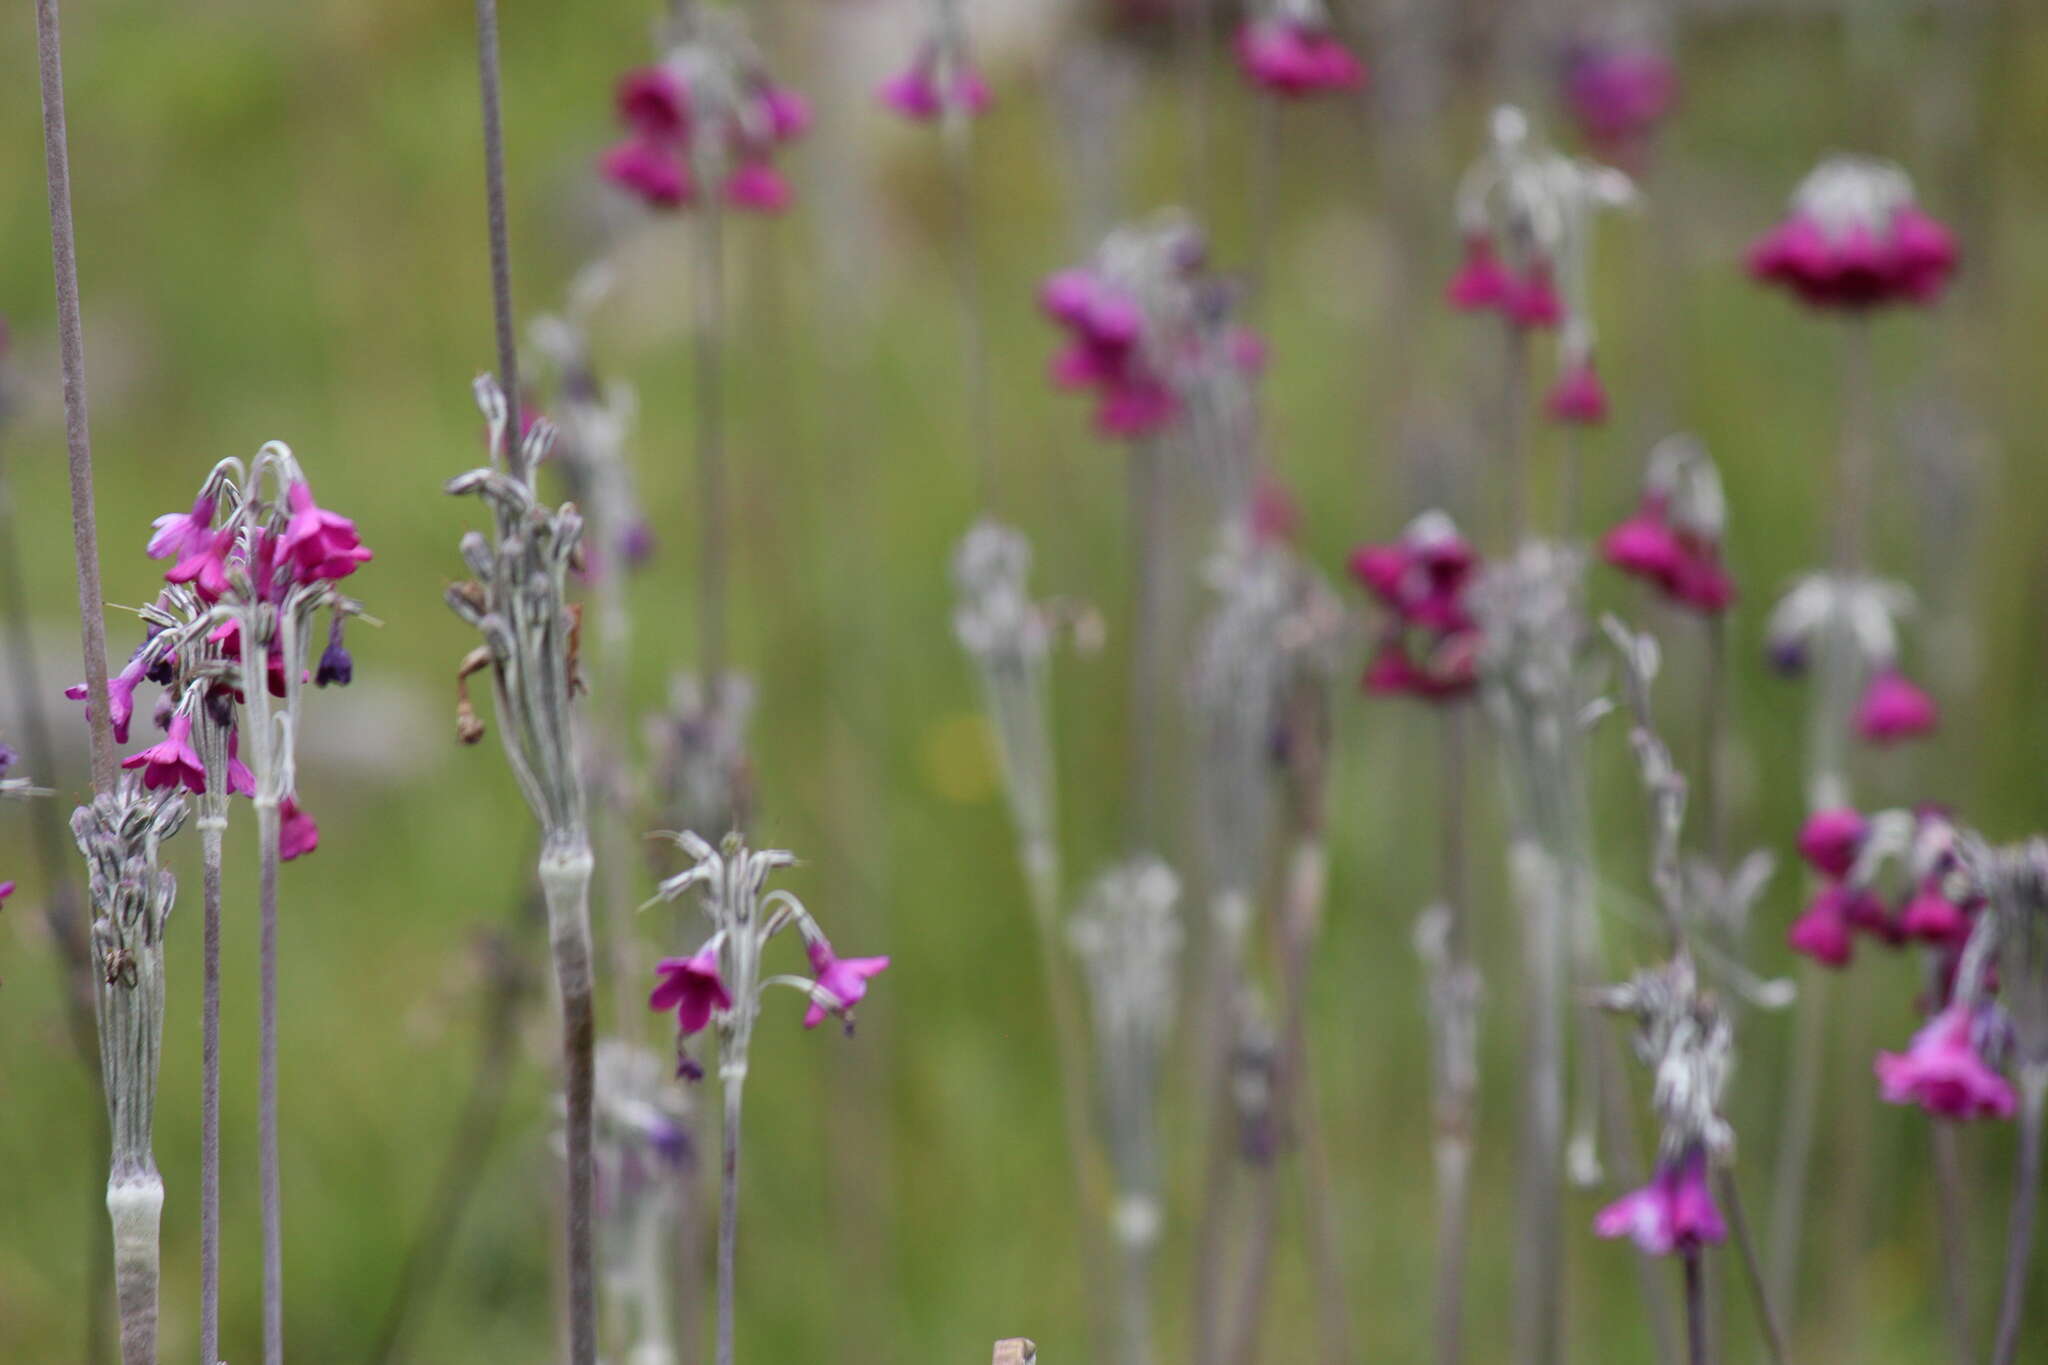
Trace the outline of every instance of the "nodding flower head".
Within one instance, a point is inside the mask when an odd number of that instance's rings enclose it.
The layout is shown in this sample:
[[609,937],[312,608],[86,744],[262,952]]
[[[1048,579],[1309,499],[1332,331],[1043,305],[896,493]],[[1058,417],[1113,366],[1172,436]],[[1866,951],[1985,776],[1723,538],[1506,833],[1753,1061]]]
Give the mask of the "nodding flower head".
[[1665,51],[1650,42],[1639,40],[1604,41],[1592,40],[1576,43],[1568,50],[1563,64],[1562,83],[1565,102],[1586,141],[1604,157],[1638,169],[1645,158],[1650,137],[1675,106],[1680,91],[1676,67]]
[[[119,673],[108,677],[109,719],[116,743],[127,743],[133,717],[135,689],[147,678],[151,666],[140,649]],[[66,688],[64,695],[71,700],[87,702],[87,714],[90,719],[91,709],[86,683],[81,682]]]
[[181,560],[191,554],[209,548],[212,540],[212,524],[217,501],[211,493],[202,492],[188,513],[171,513],[158,517],[154,523],[155,530],[147,546],[147,554],[152,559],[175,558]]
[[732,15],[694,9],[672,27],[661,62],[629,72],[618,82],[616,108],[627,137],[600,157],[602,178],[654,208],[673,209],[696,203],[698,184],[717,187],[727,202],[744,209],[778,213],[792,198],[787,183],[771,163],[775,150],[807,130],[811,114],[805,100],[770,80],[759,52]]
[[1464,238],[1460,268],[1446,289],[1446,300],[1459,311],[1477,311],[1505,306],[1518,285],[1513,275],[1501,261],[1489,233],[1482,230],[1469,233]]
[[279,838],[280,859],[290,861],[313,852],[319,847],[320,833],[318,825],[313,816],[298,805],[295,797],[286,796],[279,803],[278,812],[280,821]]
[[1871,158],[1843,156],[1824,161],[1795,189],[1789,217],[1750,247],[1747,269],[1755,279],[1784,287],[1810,306],[1858,311],[1901,302],[1931,303],[1942,293],[1959,257],[1950,231],[1918,208],[1911,179],[1896,164]]
[[964,42],[951,42],[942,37],[928,40],[919,47],[910,65],[883,84],[877,93],[882,103],[902,116],[920,122],[937,121],[950,112],[976,117],[987,111],[992,100],[988,85],[964,51]]
[[343,633],[343,616],[337,612],[331,621],[329,639],[318,661],[314,680],[317,687],[347,686],[353,679],[353,659],[344,642]]
[[1238,58],[1247,77],[1259,87],[1277,95],[1294,98],[1360,88],[1367,78],[1364,65],[1331,31],[1330,21],[1320,0],[1277,0],[1267,11],[1244,22],[1235,40]]
[[851,1023],[852,1009],[865,997],[868,981],[890,966],[890,957],[839,958],[823,936],[806,942],[806,950],[815,978],[817,988],[802,1021],[806,1029],[814,1028],[830,1014],[835,1014]]
[[1385,695],[1404,694],[1437,702],[1467,694],[1475,684],[1479,638],[1466,596],[1479,567],[1479,557],[1447,515],[1431,510],[1414,519],[1395,542],[1364,545],[1352,551],[1348,564],[1352,576],[1388,610],[1388,620],[1362,683],[1368,692]]
[[1569,359],[1545,400],[1546,410],[1553,420],[1567,425],[1599,425],[1606,420],[1608,413],[1607,392],[1598,375],[1590,350]]
[[1895,668],[1885,667],[1874,672],[1856,708],[1855,724],[1858,734],[1876,744],[1888,744],[1930,733],[1938,724],[1938,711],[1932,698]]
[[2013,1117],[2017,1097],[2009,1081],[1986,1062],[1978,1040],[1996,1024],[1995,1009],[1953,1004],[1920,1028],[1905,1053],[1881,1052],[1874,1063],[1882,1097],[1887,1103],[1916,1105],[1938,1117],[1961,1120]]
[[1674,436],[1661,441],[1652,451],[1641,497],[1635,512],[1608,532],[1601,542],[1602,557],[1612,566],[1648,582],[1672,603],[1708,615],[1723,613],[1736,600],[1735,584],[1721,562],[1721,542],[1726,520],[1725,498],[1716,466],[1701,445],[1689,436]]
[[1660,1159],[1651,1182],[1602,1209],[1595,1217],[1594,1229],[1601,1238],[1629,1238],[1644,1253],[1654,1255],[1691,1254],[1725,1240],[1726,1229],[1710,1188],[1708,1160],[1704,1150],[1695,1148],[1676,1159]]
[[1818,811],[1808,818],[1798,836],[1798,853],[1815,871],[1828,878],[1839,879],[1846,877],[1854,866],[1870,833],[1870,822],[1854,809],[1844,807]]
[[707,1028],[715,1012],[731,1009],[733,1002],[719,971],[717,947],[714,943],[692,956],[663,958],[656,965],[657,983],[649,997],[649,1008],[657,1012],[673,1011],[676,1015],[679,1035],[688,1036]]
[[190,741],[193,722],[190,715],[180,712],[173,717],[164,740],[122,760],[123,769],[141,769],[143,786],[148,789],[184,787],[192,793],[203,793],[206,789],[205,769],[199,755]]
[[297,480],[286,489],[290,515],[278,549],[306,578],[339,579],[352,574],[357,567],[373,557],[372,551],[362,545],[352,520],[315,504],[309,484]]
[[1787,942],[1792,949],[1825,966],[1836,967],[1847,966],[1853,955],[1853,931],[1856,926],[1849,913],[1852,905],[1851,894],[1836,885],[1822,890],[1788,929]]

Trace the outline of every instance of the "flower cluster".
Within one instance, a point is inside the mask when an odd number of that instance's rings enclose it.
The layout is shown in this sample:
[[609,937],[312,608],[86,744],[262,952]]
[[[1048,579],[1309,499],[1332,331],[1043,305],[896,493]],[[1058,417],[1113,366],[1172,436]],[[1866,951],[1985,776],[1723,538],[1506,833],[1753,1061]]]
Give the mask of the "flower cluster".
[[1251,377],[1263,367],[1263,347],[1253,333],[1231,321],[1232,290],[1206,269],[1206,245],[1199,231],[1181,215],[1171,214],[1112,233],[1086,265],[1061,271],[1047,279],[1040,290],[1040,306],[1070,337],[1051,365],[1053,381],[1062,388],[1096,393],[1096,426],[1106,436],[1134,439],[1153,435],[1171,423],[1208,380],[1221,376]]
[[1901,672],[1896,619],[1911,610],[1913,598],[1905,588],[1891,582],[1853,575],[1812,574],[1799,581],[1775,607],[1765,630],[1771,664],[1786,675],[1804,672],[1815,645],[1834,637],[1844,641],[1865,678],[1851,719],[1856,732],[1869,742],[1883,745],[1927,734],[1939,724],[1938,708],[1930,696]]
[[1897,165],[1874,158],[1843,156],[1823,161],[1795,189],[1789,217],[1751,246],[1747,269],[1755,279],[1784,287],[1810,306],[1860,311],[1898,302],[1931,303],[1940,296],[1958,261],[1957,245],[1948,229],[1918,208],[1911,179]]
[[1649,140],[1679,100],[1679,78],[1673,61],[1661,47],[1646,39],[1590,39],[1575,43],[1566,51],[1561,76],[1563,101],[1587,143],[1604,159],[1638,169],[1646,158]]
[[990,108],[990,89],[972,59],[960,0],[933,0],[927,32],[907,67],[884,83],[877,93],[883,105],[916,122],[934,122],[950,115],[976,117]]
[[[164,688],[154,715],[164,737],[122,759],[122,768],[138,772],[143,790],[182,789],[195,795],[257,797],[275,802],[280,815],[281,855],[289,861],[318,847],[318,826],[297,803],[291,753],[300,692],[308,677],[319,687],[349,683],[354,663],[344,641],[344,623],[362,609],[336,585],[373,557],[349,518],[320,505],[289,447],[274,442],[264,446],[246,472],[241,460],[224,460],[210,471],[189,511],[159,516],[146,550],[152,558],[171,561],[164,591],[141,612],[147,637],[109,683],[109,716],[117,743],[129,739],[138,687],[148,681]],[[326,645],[310,675],[305,666],[316,617],[327,612]],[[250,687],[252,640],[263,657],[261,687]],[[254,769],[243,761],[240,740],[245,728],[252,737]],[[84,683],[66,689],[68,698],[86,700]],[[285,724],[272,733],[272,698]],[[237,720],[238,707],[248,712],[247,726]]]
[[[738,834],[728,834],[717,848],[696,834],[684,830],[670,836],[692,860],[691,867],[659,884],[657,900],[674,901],[695,890],[711,924],[712,934],[691,956],[663,958],[656,966],[657,983],[648,1000],[652,1010],[676,1015],[679,1049],[690,1036],[713,1027],[719,1039],[721,1073],[728,1077],[744,1076],[752,1030],[767,987],[791,988],[808,998],[803,1026],[813,1029],[829,1016],[838,1016],[851,1032],[854,1008],[866,995],[869,980],[889,966],[889,957],[841,958],[802,903],[787,890],[764,890],[769,875],[796,862],[794,855],[782,850],[750,850]],[[810,979],[788,974],[761,976],[762,957],[769,940],[790,927],[801,935],[813,975]],[[684,1075],[702,1074],[684,1053],[678,1065]]]
[[1633,1043],[1637,1056],[1653,1073],[1652,1105],[1660,1124],[1659,1155],[1651,1182],[1603,1208],[1595,1217],[1595,1233],[1606,1238],[1629,1237],[1644,1253],[1694,1255],[1703,1247],[1725,1241],[1726,1230],[1708,1179],[1714,1161],[1725,1161],[1733,1151],[1734,1134],[1718,1110],[1732,1064],[1733,1029],[1725,1013],[1699,989],[1691,959],[1682,952],[1670,962],[1596,994],[1596,1003],[1603,1009],[1631,1017],[1637,1025]]
[[1669,437],[1652,450],[1639,504],[1633,514],[1610,530],[1601,543],[1601,555],[1611,566],[1648,581],[1667,601],[1706,615],[1723,613],[1735,600],[1735,584],[1721,563],[1721,542],[1725,524],[1726,506],[1717,469],[1703,448],[1689,436]]
[[1522,111],[1506,106],[1494,112],[1488,149],[1463,177],[1457,193],[1457,216],[1463,244],[1463,262],[1447,289],[1448,303],[1463,312],[1493,311],[1522,331],[1559,330],[1559,371],[1545,402],[1548,413],[1559,422],[1584,425],[1604,422],[1609,404],[1593,360],[1595,333],[1589,310],[1589,271],[1594,219],[1601,210],[1634,203],[1633,183],[1618,170],[1555,153],[1536,140]]
[[697,203],[701,186],[720,186],[726,201],[739,208],[772,213],[786,208],[793,194],[773,159],[778,149],[803,134],[812,119],[808,103],[797,93],[771,81],[757,49],[729,14],[692,6],[677,25],[661,62],[628,72],[618,83],[615,105],[628,137],[605,153],[599,166],[605,179],[656,209],[673,209]]
[[1477,553],[1445,513],[1430,510],[1414,519],[1395,542],[1364,545],[1353,551],[1347,564],[1352,575],[1388,609],[1386,623],[1362,681],[1366,691],[1377,694],[1404,694],[1435,702],[1453,700],[1469,693],[1476,684],[1479,631],[1467,607],[1466,594],[1480,566]]
[[1331,20],[1321,0],[1276,0],[1241,26],[1236,37],[1236,52],[1245,74],[1256,86],[1280,96],[1297,98],[1333,91],[1355,90],[1365,83],[1365,66],[1331,31]]
[[[1848,807],[1816,811],[1801,828],[1797,851],[1821,882],[1818,892],[1788,932],[1788,941],[1795,950],[1829,966],[1846,966],[1853,954],[1853,935],[1860,932],[1894,948],[1915,941],[1937,951],[1942,960],[1941,980],[1951,980],[1982,901],[1960,890],[1956,877],[1956,829],[1948,816],[1935,809],[1886,813],[1868,818]],[[1898,884],[1889,896],[1883,882],[1889,877]]]

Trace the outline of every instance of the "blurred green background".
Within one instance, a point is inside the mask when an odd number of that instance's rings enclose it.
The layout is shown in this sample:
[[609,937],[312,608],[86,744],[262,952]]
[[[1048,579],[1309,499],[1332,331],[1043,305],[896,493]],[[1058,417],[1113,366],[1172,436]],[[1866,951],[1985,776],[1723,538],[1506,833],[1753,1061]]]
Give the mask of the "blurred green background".
[[[360,630],[349,693],[312,696],[301,787],[324,846],[285,873],[283,1076],[288,1348],[303,1365],[366,1359],[424,1212],[479,1049],[478,930],[504,922],[526,883],[531,823],[494,744],[463,751],[452,739],[452,670],[474,641],[440,603],[473,507],[439,491],[478,461],[470,377],[492,362],[470,6],[226,0],[65,7],[73,163],[107,596],[134,604],[156,579],[140,551],[150,518],[187,501],[215,459],[286,438],[325,502],[355,515],[378,559],[355,582],[383,630]],[[894,958],[851,1042],[774,1015],[758,1037],[742,1239],[741,1357],[750,1361],[955,1362],[1014,1332],[1037,1338],[1050,1365],[1086,1357],[1081,1283],[1033,938],[971,677],[949,634],[951,545],[973,515],[946,193],[935,139],[894,125],[869,89],[915,40],[905,7],[796,2],[747,5],[788,81],[812,93],[819,127],[789,158],[800,201],[786,219],[731,227],[736,660],[757,673],[758,838],[805,859],[788,878],[844,945]],[[2038,8],[1885,5],[1859,30],[1756,5],[1686,26],[1685,98],[1635,218],[1603,229],[1596,313],[1617,420],[1587,442],[1588,509],[1603,525],[1631,505],[1647,444],[1667,429],[1699,432],[1720,459],[1733,505],[1739,842],[1788,852],[1799,809],[1803,693],[1758,662],[1768,602],[1819,555],[1838,414],[1839,330],[1746,283],[1748,241],[1822,152],[1848,146],[1898,157],[1964,239],[1965,274],[1942,307],[1876,325],[1885,441],[1879,562],[1923,588],[1909,665],[1935,689],[1947,723],[1931,743],[1867,762],[1858,792],[1870,803],[1951,802],[1995,836],[2048,827],[2048,19]],[[1253,104],[1219,58],[1209,118],[1217,260],[1241,266],[1268,197],[1273,252],[1258,322],[1271,338],[1271,458],[1303,508],[1302,547],[1334,572],[1355,541],[1391,535],[1428,492],[1491,507],[1485,436],[1495,351],[1435,296],[1455,254],[1449,180],[1505,83],[1555,114],[1544,73],[1486,76],[1482,53],[1461,53],[1442,107],[1404,124],[1366,101],[1287,108],[1281,159],[1255,171]],[[977,128],[976,193],[1005,515],[1034,536],[1041,588],[1104,606],[1112,642],[1058,667],[1063,825],[1072,877],[1116,854],[1121,820],[1126,519],[1121,456],[1043,379],[1054,338],[1031,301],[1036,279],[1076,254],[1070,157],[1048,107],[1056,54],[1091,26],[1032,6],[992,23],[998,109]],[[1433,1189],[1419,970],[1407,944],[1433,883],[1434,804],[1427,718],[1403,704],[1342,707],[1329,926],[1314,964],[1313,1047],[1360,1345],[1376,1360],[1425,1357]],[[524,316],[556,306],[586,261],[611,252],[631,287],[599,316],[600,365],[639,386],[638,474],[660,553],[631,589],[638,621],[630,694],[591,706],[653,708],[691,654],[692,502],[686,233],[600,195],[590,170],[611,135],[610,84],[649,53],[650,6],[507,3],[503,17],[516,294]],[[1795,1317],[1802,1360],[1936,1359],[1943,1350],[1926,1121],[1880,1105],[1869,1054],[1912,1029],[1917,966],[1868,951],[1835,997],[1807,1268]],[[22,881],[0,920],[0,1360],[80,1359],[89,1206],[97,1207],[98,1093],[68,1050],[27,812],[0,808],[0,874]],[[43,644],[46,695],[78,671],[30,6],[0,18],[0,309],[12,322],[20,413],[3,434]],[[509,1106],[442,1284],[412,1323],[416,1361],[543,1361],[551,1353],[550,1042],[544,1000],[509,1050]],[[1489,855],[1474,881],[1489,990],[1469,1336],[1474,1360],[1502,1354],[1509,1302],[1517,942]],[[226,1355],[257,1354],[254,851],[246,827],[230,835],[226,1011]],[[168,1192],[162,1340],[187,1358],[197,1328],[198,915],[195,840],[175,851],[193,890],[172,924],[173,976],[156,1148]],[[1577,1359],[1649,1357],[1630,1254],[1585,1226],[1605,1193],[1574,1194],[1568,1300]],[[1175,200],[1184,180],[1182,91],[1157,38],[1127,47],[1139,97],[1121,127],[1123,204],[1132,211]],[[1630,918],[1641,892],[1641,817],[1619,731],[1598,740],[1602,854],[1617,969],[1656,946]],[[1732,1106],[1744,1139],[1743,1182],[1765,1208],[1789,1020],[1751,1018]],[[1972,1278],[1986,1335],[2013,1142],[2006,1126],[1961,1135],[1971,1183]],[[1161,1273],[1162,1358],[1185,1326],[1196,1128],[1174,1113],[1175,1216]],[[1302,1359],[1315,1339],[1296,1204],[1288,1203],[1266,1360]],[[1788,972],[1798,878],[1788,868],[1765,905],[1760,966]],[[60,702],[59,731],[72,743],[25,768],[70,801],[83,782],[82,725]],[[1663,690],[1675,741],[1689,737],[1690,643]],[[2036,1275],[2034,1339],[2048,1335],[2048,1286]],[[1641,603],[1602,575],[1603,601],[1638,614]],[[1729,1341],[1751,1339],[1728,1293]]]

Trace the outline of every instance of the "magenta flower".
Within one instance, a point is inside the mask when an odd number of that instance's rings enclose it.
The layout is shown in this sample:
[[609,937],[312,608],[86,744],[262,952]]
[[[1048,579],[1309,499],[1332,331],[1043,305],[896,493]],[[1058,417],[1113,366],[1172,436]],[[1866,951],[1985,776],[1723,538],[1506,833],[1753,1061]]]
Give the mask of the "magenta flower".
[[725,192],[727,200],[737,207],[762,213],[781,213],[792,201],[792,192],[786,179],[776,167],[763,156],[756,156],[742,161],[727,178]]
[[1869,832],[1868,822],[1854,809],[1844,807],[1821,810],[1810,815],[1798,835],[1797,847],[1801,858],[1822,875],[1834,879],[1846,877],[1854,865]]
[[1968,938],[1972,924],[1971,912],[1964,906],[1956,904],[1943,894],[1939,877],[1931,877],[1924,882],[1902,911],[1898,922],[1900,932],[1907,937],[1933,945],[1960,948]]
[[1045,314],[1069,332],[1070,340],[1054,356],[1050,374],[1057,387],[1093,391],[1097,394],[1095,425],[1105,436],[1135,439],[1159,430],[1173,420],[1181,408],[1175,392],[1149,367],[1140,346],[1146,320],[1137,302],[1083,270],[1065,270],[1050,276],[1040,288],[1039,302]]
[[766,120],[770,140],[778,144],[792,141],[807,132],[814,120],[808,100],[801,93],[785,87],[766,85],[758,92],[757,103]]
[[821,937],[806,942],[806,951],[819,989],[838,1003],[830,1008],[814,997],[803,1019],[805,1029],[814,1028],[831,1013],[845,1017],[865,997],[868,981],[890,965],[888,956],[842,959],[835,955],[829,943]]
[[182,785],[192,793],[203,793],[206,789],[204,768],[199,756],[190,743],[192,721],[189,715],[179,713],[172,718],[166,738],[157,744],[124,758],[121,765],[125,769],[143,769],[144,788],[153,789]]
[[667,66],[658,64],[629,71],[620,79],[616,95],[620,119],[628,127],[650,139],[677,140],[686,135],[689,117],[687,92],[679,77]]
[[1360,546],[1347,562],[1352,575],[1388,609],[1391,617],[1362,678],[1363,689],[1375,695],[1407,695],[1433,702],[1450,701],[1468,694],[1476,684],[1479,634],[1465,606],[1464,595],[1478,568],[1478,558],[1472,547],[1440,513],[1417,518],[1394,543]]
[[1707,614],[1718,614],[1732,605],[1736,595],[1733,581],[1721,564],[1718,545],[1702,535],[1688,533],[1672,523],[1667,496],[1653,491],[1644,495],[1633,515],[1611,529],[1601,542],[1601,555],[1610,565],[1649,582],[1671,602]]
[[1932,697],[1893,668],[1878,670],[1867,686],[1856,710],[1855,723],[1858,734],[1873,743],[1886,744],[1926,734],[1935,728],[1939,716]]
[[1952,233],[1918,208],[1910,181],[1895,165],[1846,156],[1822,163],[1796,190],[1790,216],[1750,247],[1748,272],[1759,281],[1783,286],[1812,307],[1862,310],[1898,302],[1930,303],[1940,296],[1959,259]]
[[190,512],[165,514],[154,521],[155,531],[147,545],[147,554],[151,559],[180,558],[208,549],[212,536],[212,520],[215,510],[215,498],[203,494],[195,502]]
[[227,557],[234,547],[236,537],[232,527],[209,532],[202,539],[187,545],[182,556],[165,575],[166,581],[175,584],[188,584],[207,603],[217,602],[227,591]]
[[720,974],[716,946],[707,946],[694,956],[687,958],[663,958],[656,965],[658,981],[649,998],[649,1008],[657,1012],[675,1011],[680,1035],[686,1036],[699,1032],[709,1024],[714,1012],[731,1009],[733,1001]]
[[1839,888],[1831,887],[1822,891],[1788,929],[1787,942],[1792,949],[1825,966],[1840,967],[1847,965],[1853,954],[1852,925],[1847,913],[1847,904]]
[[1697,1252],[1702,1246],[1724,1242],[1726,1230],[1710,1189],[1706,1154],[1695,1147],[1675,1161],[1660,1161],[1650,1184],[1628,1194],[1601,1210],[1594,1219],[1595,1232],[1603,1238],[1629,1237],[1645,1254],[1660,1255]]
[[318,849],[320,837],[319,828],[312,815],[301,808],[293,797],[286,796],[279,805],[280,827],[279,832],[280,856],[283,861],[290,861]]
[[2015,1110],[2015,1094],[2009,1082],[1985,1063],[1973,1040],[1975,1022],[1969,1009],[1952,1004],[1916,1033],[1906,1053],[1879,1053],[1875,1063],[1882,1099],[1891,1104],[1916,1104],[1937,1117],[1965,1120],[1987,1117],[2010,1118]]
[[352,520],[316,505],[309,484],[294,481],[286,491],[291,514],[277,551],[291,561],[308,578],[336,580],[352,574],[358,565],[372,559],[373,552],[362,545]]
[[[133,693],[148,675],[142,655],[140,650],[119,673],[108,678],[110,724],[116,743],[127,743],[134,710]],[[66,687],[64,694],[69,700],[86,701],[88,697],[87,683],[82,682]],[[87,705],[87,718],[91,717],[91,707]]]
[[973,117],[986,112],[992,100],[986,81],[971,64],[959,63],[942,75],[937,47],[928,44],[921,48],[909,67],[886,82],[877,93],[883,104],[905,117],[917,121],[935,121],[951,107]]
[[1597,425],[1605,421],[1608,413],[1608,398],[1589,354],[1568,364],[1546,398],[1546,410],[1551,417],[1560,423],[1582,425]]
[[1514,323],[1526,329],[1545,329],[1557,327],[1563,321],[1564,307],[1555,284],[1553,268],[1548,261],[1539,258],[1531,262],[1520,279],[1513,282],[1504,304],[1507,315]]
[[1239,29],[1236,44],[1239,61],[1247,76],[1258,86],[1285,97],[1301,97],[1332,91],[1356,89],[1365,82],[1364,65],[1323,26],[1282,17],[1250,20]]
[[675,208],[692,201],[694,192],[686,161],[678,150],[639,133],[607,151],[600,161],[600,172],[607,181],[639,198],[653,208]]
[[1466,234],[1460,268],[1447,287],[1446,297],[1451,306],[1462,311],[1474,311],[1505,306],[1517,287],[1513,276],[1498,258],[1489,235],[1483,231]]
[[1674,65],[1665,54],[1650,46],[1588,43],[1577,46],[1567,55],[1563,83],[1565,100],[1584,137],[1609,161],[1640,164],[1647,139],[1676,104],[1680,86]]
[[16,891],[16,883],[12,880],[0,881],[0,903],[2,903]]

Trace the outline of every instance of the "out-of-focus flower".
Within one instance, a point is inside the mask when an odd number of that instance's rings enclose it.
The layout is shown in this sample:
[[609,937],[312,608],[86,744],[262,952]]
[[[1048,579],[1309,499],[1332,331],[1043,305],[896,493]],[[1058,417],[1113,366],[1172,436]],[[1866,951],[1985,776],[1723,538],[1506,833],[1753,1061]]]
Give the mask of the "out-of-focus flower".
[[1605,421],[1608,413],[1608,397],[1589,352],[1567,359],[1565,366],[1546,398],[1546,410],[1553,419],[1561,423],[1576,425],[1597,425]]
[[1446,514],[1432,511],[1415,518],[1395,542],[1362,546],[1352,552],[1348,566],[1353,576],[1388,609],[1388,620],[1362,680],[1366,691],[1381,695],[1404,694],[1431,701],[1447,701],[1469,694],[1476,684],[1480,636],[1464,598],[1480,563],[1476,553]]
[[1823,161],[1795,190],[1789,217],[1750,247],[1747,269],[1755,279],[1785,287],[1810,306],[1857,311],[1901,302],[1932,303],[1942,293],[1959,257],[1951,232],[1918,208],[1911,180],[1897,164],[1871,158],[1844,156]]
[[1798,852],[1805,861],[1823,876],[1834,879],[1846,877],[1854,866],[1870,832],[1870,823],[1855,809],[1842,807],[1817,811],[1807,819],[1798,836]]
[[1938,711],[1932,698],[1893,667],[1876,671],[1867,685],[1856,710],[1855,725],[1860,736],[1875,743],[1886,744],[1926,734],[1934,729],[1938,721]]
[[1367,77],[1364,65],[1334,34],[1320,0],[1278,0],[1267,12],[1248,19],[1237,32],[1236,47],[1240,64],[1251,81],[1263,89],[1285,97],[1302,97],[1328,92],[1358,89]]
[[1647,41],[1611,41],[1587,40],[1572,45],[1563,63],[1562,88],[1565,102],[1584,139],[1605,158],[1637,169],[1645,159],[1649,140],[1678,101],[1680,80],[1672,60],[1661,48]]
[[1676,1160],[1660,1161],[1650,1184],[1623,1196],[1596,1214],[1594,1231],[1603,1238],[1628,1237],[1643,1252],[1654,1255],[1686,1254],[1725,1240],[1726,1230],[1710,1188],[1707,1157],[1703,1149],[1694,1148]]
[[1905,1053],[1880,1052],[1874,1064],[1883,1100],[1895,1104],[1914,1104],[1939,1117],[1964,1120],[1988,1117],[2011,1118],[2017,1100],[2011,1083],[1984,1061],[1975,1040],[1980,1021],[1973,1009],[1953,1004],[1920,1028]]

